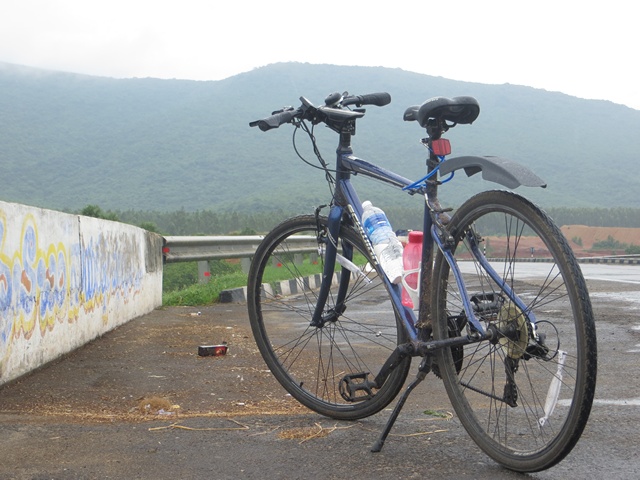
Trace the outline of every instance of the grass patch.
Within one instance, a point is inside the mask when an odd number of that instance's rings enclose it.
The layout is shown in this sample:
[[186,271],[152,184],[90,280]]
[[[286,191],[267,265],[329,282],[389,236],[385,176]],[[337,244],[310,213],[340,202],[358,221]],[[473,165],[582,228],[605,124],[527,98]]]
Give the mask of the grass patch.
[[423,414],[429,416],[449,420],[453,418],[453,414],[450,412],[445,412],[434,410],[429,410],[424,410]]
[[[247,286],[247,274],[242,271],[239,261],[218,260],[209,262],[211,276],[207,283],[198,283],[198,267],[196,262],[173,263],[164,266],[163,279],[163,306],[189,306],[206,305],[218,302],[221,291]],[[295,270],[286,267],[292,264],[287,260],[284,265],[270,265],[264,270],[263,283],[274,284],[279,281],[322,273],[323,266],[321,262],[312,262],[306,254],[302,263],[295,265]],[[357,254],[354,259],[354,263],[361,265],[367,264],[364,256]]]
[[290,269],[283,267],[271,266],[266,268],[263,275],[263,283],[271,283],[283,280],[287,280],[296,277],[301,277],[310,276],[315,274],[322,273],[322,266],[319,264],[311,264],[306,260],[301,264],[295,266],[297,267],[295,271],[291,271]]
[[[218,260],[209,262],[211,276],[207,283],[198,283],[198,267],[196,262],[186,262],[165,265],[163,284],[163,306],[190,306],[205,305],[216,303],[219,299],[220,291],[246,286],[248,276],[242,270],[239,262]],[[296,265],[297,269],[293,271],[283,266],[273,265],[268,266],[265,270],[263,278],[264,283],[272,283],[293,278],[297,276],[307,276],[322,272],[322,265],[310,262],[306,257],[301,264]]]
[[208,283],[203,284],[197,283],[189,286],[185,288],[163,293],[163,305],[170,306],[191,306],[212,304],[217,302],[221,291],[234,288],[245,286],[247,282],[247,275],[240,271],[232,273],[217,275],[212,274]]
[[244,286],[247,282],[247,275],[242,270],[239,262],[221,260],[209,261],[210,280],[206,283],[199,283],[197,262],[191,262],[177,263],[165,265],[163,273],[163,305],[172,306],[191,306],[211,304],[217,302],[221,291]]

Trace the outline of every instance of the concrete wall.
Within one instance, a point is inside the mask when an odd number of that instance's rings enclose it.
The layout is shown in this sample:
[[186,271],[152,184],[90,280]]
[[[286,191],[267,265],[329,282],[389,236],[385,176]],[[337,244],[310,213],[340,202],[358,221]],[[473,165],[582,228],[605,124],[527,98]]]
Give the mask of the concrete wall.
[[18,377],[86,343],[112,329],[161,305],[162,301],[162,237],[129,225],[8,203],[0,202],[0,385]]

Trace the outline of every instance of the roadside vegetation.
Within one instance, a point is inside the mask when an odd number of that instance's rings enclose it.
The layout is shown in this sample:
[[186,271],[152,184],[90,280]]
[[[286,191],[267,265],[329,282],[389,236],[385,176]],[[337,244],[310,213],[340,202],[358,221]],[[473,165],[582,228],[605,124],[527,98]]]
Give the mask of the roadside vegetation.
[[632,244],[630,245],[626,243],[621,242],[615,239],[611,236],[608,236],[608,238],[604,240],[594,243],[591,249],[593,251],[612,251],[623,252],[628,255],[635,255],[640,253],[640,246]]
[[211,275],[207,283],[199,283],[198,274],[198,267],[196,262],[191,262],[168,264],[164,266],[163,277],[163,305],[176,306],[191,306],[212,304],[217,302],[221,291],[245,286],[247,281],[247,274],[243,272],[239,264],[219,260],[209,261],[209,266]]

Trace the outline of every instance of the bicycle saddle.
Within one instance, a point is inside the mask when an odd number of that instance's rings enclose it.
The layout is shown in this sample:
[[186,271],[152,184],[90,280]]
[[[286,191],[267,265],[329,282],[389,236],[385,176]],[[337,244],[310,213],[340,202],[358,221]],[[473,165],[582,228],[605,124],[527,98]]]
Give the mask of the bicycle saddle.
[[438,97],[434,97],[426,101],[421,105],[410,106],[405,112],[403,117],[405,121],[412,121],[416,120],[425,129],[429,119],[440,119],[458,124],[470,124],[478,117],[480,109],[478,102],[475,98],[468,96],[459,96],[454,98]]

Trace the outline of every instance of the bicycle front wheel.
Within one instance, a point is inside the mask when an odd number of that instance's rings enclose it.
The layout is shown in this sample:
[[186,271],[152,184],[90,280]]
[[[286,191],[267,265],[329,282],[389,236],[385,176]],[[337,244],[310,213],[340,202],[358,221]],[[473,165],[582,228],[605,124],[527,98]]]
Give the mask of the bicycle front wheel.
[[[587,288],[579,266],[563,235],[547,215],[527,200],[510,192],[492,191],[480,193],[463,204],[453,217],[448,228],[454,240],[454,255],[462,275],[476,317],[495,337],[490,341],[442,350],[437,354],[437,366],[457,416],[479,447],[500,464],[517,471],[531,472],[549,468],[566,456],[576,444],[587,422],[595,390],[597,357],[595,326]],[[432,299],[434,312],[434,338],[439,339],[473,333],[473,329],[464,312],[461,296],[448,264],[442,253],[437,254],[434,269],[434,287]],[[473,253],[474,249],[484,253],[499,280],[490,277],[487,270]]]
[[[265,362],[281,385],[295,398],[310,409],[333,418],[351,420],[362,418],[378,412],[390,403],[404,384],[410,364],[410,358],[406,358],[397,366],[379,389],[366,389],[367,382],[371,382],[391,353],[399,343],[407,340],[385,285],[371,266],[373,262],[361,238],[352,227],[343,224],[339,236],[338,252],[340,257],[335,266],[335,273],[321,324],[313,325],[312,320],[325,261],[326,246],[330,240],[326,217],[300,216],[283,222],[265,237],[253,258],[248,281],[248,311],[254,337]],[[342,299],[338,292],[341,278],[346,275],[349,281]],[[343,259],[352,262],[348,270],[338,263],[347,264]]]

